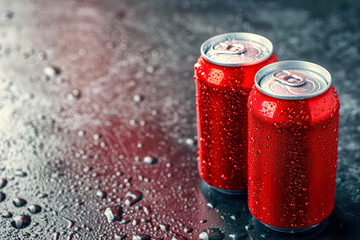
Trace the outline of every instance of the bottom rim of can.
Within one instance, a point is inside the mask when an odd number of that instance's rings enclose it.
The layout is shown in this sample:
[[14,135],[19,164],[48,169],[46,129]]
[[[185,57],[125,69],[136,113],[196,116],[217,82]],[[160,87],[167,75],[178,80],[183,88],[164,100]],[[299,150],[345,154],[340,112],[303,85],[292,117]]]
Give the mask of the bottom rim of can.
[[320,225],[320,223],[316,224],[315,225],[303,228],[290,229],[284,228],[280,228],[271,226],[264,223],[260,221],[264,226],[274,231],[285,233],[298,233],[305,232],[318,228]]
[[257,221],[263,225],[267,228],[274,231],[284,233],[291,233],[295,234],[298,233],[302,233],[317,229],[321,226],[327,221],[326,219],[323,221],[314,225],[308,227],[302,228],[285,228],[275,227],[264,223],[258,219],[250,212],[253,218]]
[[215,187],[209,185],[210,189],[214,190],[221,193],[229,195],[245,195],[247,194],[247,190],[246,189],[244,190],[228,190],[222,189]]

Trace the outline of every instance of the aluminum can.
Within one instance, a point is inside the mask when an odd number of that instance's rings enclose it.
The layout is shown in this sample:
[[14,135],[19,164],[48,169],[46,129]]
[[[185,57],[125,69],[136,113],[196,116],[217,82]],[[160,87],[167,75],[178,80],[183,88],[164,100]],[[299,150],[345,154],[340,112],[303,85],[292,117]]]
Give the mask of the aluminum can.
[[248,202],[250,212],[257,219],[271,229],[284,232],[299,232],[312,229],[327,218],[333,210],[334,204],[337,161],[339,113],[340,105],[337,94],[331,83],[331,77],[328,71],[320,66],[312,63],[301,61],[281,61],[262,68],[255,76],[255,84],[249,96],[249,155],[248,159],[249,163]]
[[268,64],[277,61],[273,51],[272,43],[267,39],[259,35],[248,33],[228,33],[213,37],[204,42],[201,47],[201,55],[194,67],[195,71],[197,122],[198,146],[198,167],[201,178],[210,186],[225,193],[234,194],[246,193],[247,185],[247,141],[248,116],[247,103],[249,94],[254,83],[254,77],[257,71]]

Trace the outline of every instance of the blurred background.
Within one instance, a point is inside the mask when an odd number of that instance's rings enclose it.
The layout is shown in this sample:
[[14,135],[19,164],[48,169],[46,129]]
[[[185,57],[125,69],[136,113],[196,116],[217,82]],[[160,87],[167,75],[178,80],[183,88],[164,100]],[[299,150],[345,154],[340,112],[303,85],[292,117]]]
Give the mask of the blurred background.
[[[360,2],[355,0],[291,1],[239,1],[221,0],[167,1],[69,0],[57,1],[35,0],[0,0],[0,140],[0,230],[2,239],[150,239],[299,239],[360,239],[360,207],[360,110],[359,106],[360,70]],[[251,217],[246,207],[246,198],[231,198],[214,193],[201,183],[197,170],[196,155],[196,122],[193,66],[200,54],[200,45],[211,36],[229,32],[253,32],[271,39],[278,60],[296,59],[314,62],[328,69],[333,78],[333,84],[338,92],[341,104],[336,200],[334,212],[326,223],[314,232],[297,235],[278,234],[265,229]]]

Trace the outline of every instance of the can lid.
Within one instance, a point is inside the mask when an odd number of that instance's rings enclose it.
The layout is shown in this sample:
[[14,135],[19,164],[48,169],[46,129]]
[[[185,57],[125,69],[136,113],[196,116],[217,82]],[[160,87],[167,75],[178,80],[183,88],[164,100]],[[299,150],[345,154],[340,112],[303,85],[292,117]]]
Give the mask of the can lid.
[[226,33],[211,38],[205,41],[200,48],[201,54],[206,60],[216,65],[233,67],[251,65],[261,62],[269,58],[273,51],[273,47],[271,42],[266,38],[256,34],[250,33]]
[[331,75],[326,69],[316,64],[303,61],[280,61],[282,62],[273,63],[266,66],[259,70],[255,76],[255,85],[259,91],[269,96],[280,99],[297,100],[312,98],[321,94],[328,90],[331,85]]

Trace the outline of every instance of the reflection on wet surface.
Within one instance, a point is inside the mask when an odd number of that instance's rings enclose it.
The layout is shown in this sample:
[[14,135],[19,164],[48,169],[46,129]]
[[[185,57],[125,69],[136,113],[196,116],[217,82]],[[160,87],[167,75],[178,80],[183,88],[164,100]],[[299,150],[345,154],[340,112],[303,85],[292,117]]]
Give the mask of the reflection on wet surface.
[[[280,1],[264,2],[260,5],[250,1],[242,1],[241,5],[231,1],[169,1],[165,3],[161,1],[55,1],[5,1],[0,2],[0,186],[1,238],[6,239],[179,239],[353,239],[359,238],[360,173],[358,143],[360,139],[358,88],[360,81],[355,81],[360,74],[357,65],[359,58],[357,43],[359,32],[357,12],[360,6],[354,1],[317,1],[315,8],[310,1],[295,5]],[[257,32],[273,41],[276,54],[280,60],[296,58],[319,63],[330,71],[342,105],[336,199],[335,209],[328,221],[312,232],[293,235],[277,233],[266,229],[249,215],[245,197],[226,196],[211,189],[199,180],[196,159],[196,139],[195,90],[193,77],[193,65],[200,54],[199,45],[210,36],[233,31]]]

